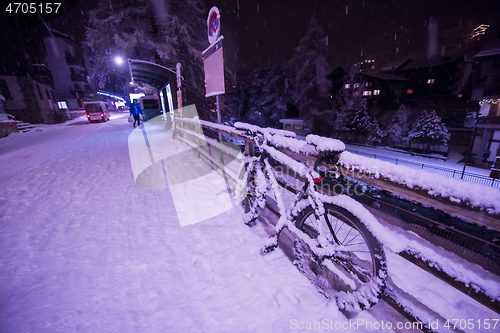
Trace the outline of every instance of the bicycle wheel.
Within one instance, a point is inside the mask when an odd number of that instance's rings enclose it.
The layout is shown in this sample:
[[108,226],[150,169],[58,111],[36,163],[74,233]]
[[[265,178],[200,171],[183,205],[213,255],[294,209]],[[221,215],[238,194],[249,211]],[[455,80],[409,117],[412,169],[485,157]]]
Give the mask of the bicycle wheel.
[[244,175],[241,176],[242,181],[241,181],[239,190],[241,202],[244,209],[244,220],[245,224],[250,225],[254,224],[261,210],[264,208],[266,199],[266,179],[262,169],[262,164],[258,163],[253,163],[249,164],[247,163],[243,169]]
[[324,216],[317,218],[314,213],[312,206],[308,206],[298,213],[295,219],[295,226],[308,237],[317,241],[318,249],[335,249],[334,254],[323,258],[319,257],[304,240],[294,234],[295,264],[327,298],[336,299],[339,308],[351,311],[357,311],[367,309],[374,305],[380,298],[385,287],[385,279],[387,275],[387,268],[383,249],[379,242],[359,219],[344,208],[325,202],[325,213],[331,226],[327,224]]

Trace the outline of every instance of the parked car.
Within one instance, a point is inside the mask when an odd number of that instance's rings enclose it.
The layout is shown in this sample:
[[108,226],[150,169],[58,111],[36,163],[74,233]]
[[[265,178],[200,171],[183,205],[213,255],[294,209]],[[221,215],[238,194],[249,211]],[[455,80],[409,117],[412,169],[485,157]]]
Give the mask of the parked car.
[[104,102],[100,101],[95,101],[97,102],[86,102],[84,106],[86,111],[87,119],[91,122],[103,121],[104,122],[109,120],[109,111]]

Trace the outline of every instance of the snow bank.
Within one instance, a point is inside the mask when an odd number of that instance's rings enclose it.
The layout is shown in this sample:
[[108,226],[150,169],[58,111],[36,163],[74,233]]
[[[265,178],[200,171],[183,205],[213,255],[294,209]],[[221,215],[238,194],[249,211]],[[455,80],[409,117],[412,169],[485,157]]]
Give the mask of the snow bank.
[[[394,164],[367,157],[361,156],[348,152],[343,152],[340,157],[339,163],[346,168],[353,168],[370,174],[376,178],[383,177],[388,179],[393,182],[405,185],[413,189],[422,189],[427,191],[430,195],[448,198],[454,202],[464,202],[473,207],[478,207],[492,214],[500,214],[500,189],[493,188],[488,186],[468,182],[421,170],[417,170],[409,167]],[[376,174],[372,171],[376,169]]]

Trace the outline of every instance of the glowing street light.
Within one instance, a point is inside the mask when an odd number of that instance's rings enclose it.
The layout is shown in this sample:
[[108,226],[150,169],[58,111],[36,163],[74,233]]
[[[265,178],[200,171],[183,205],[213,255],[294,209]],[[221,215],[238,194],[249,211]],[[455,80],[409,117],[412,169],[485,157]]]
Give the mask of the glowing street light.
[[120,56],[116,56],[114,59],[116,64],[119,65],[123,64],[123,60]]

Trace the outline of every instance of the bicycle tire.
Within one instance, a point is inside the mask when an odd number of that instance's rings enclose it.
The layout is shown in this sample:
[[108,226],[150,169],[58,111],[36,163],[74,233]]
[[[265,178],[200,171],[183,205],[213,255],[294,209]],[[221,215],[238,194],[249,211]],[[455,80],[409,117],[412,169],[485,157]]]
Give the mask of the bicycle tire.
[[[264,208],[266,199],[266,182],[264,174],[262,170],[262,165],[259,163],[246,163],[242,171],[242,175],[240,175],[240,190],[239,190],[241,201],[244,211],[244,220],[245,224],[250,225],[254,224],[262,209]],[[252,168],[249,171],[248,168]]]
[[323,216],[318,220],[311,205],[307,206],[296,214],[294,225],[308,237],[316,240],[324,236],[329,243],[336,246],[341,245],[340,250],[330,258],[320,260],[307,243],[296,235],[293,235],[294,250],[296,259],[294,263],[302,273],[306,275],[322,294],[328,298],[335,299],[339,308],[349,311],[366,310],[375,304],[380,298],[385,288],[385,281],[387,274],[387,269],[384,251],[380,243],[359,219],[349,211],[339,206],[325,202],[324,207],[334,233],[340,244],[337,244]]

